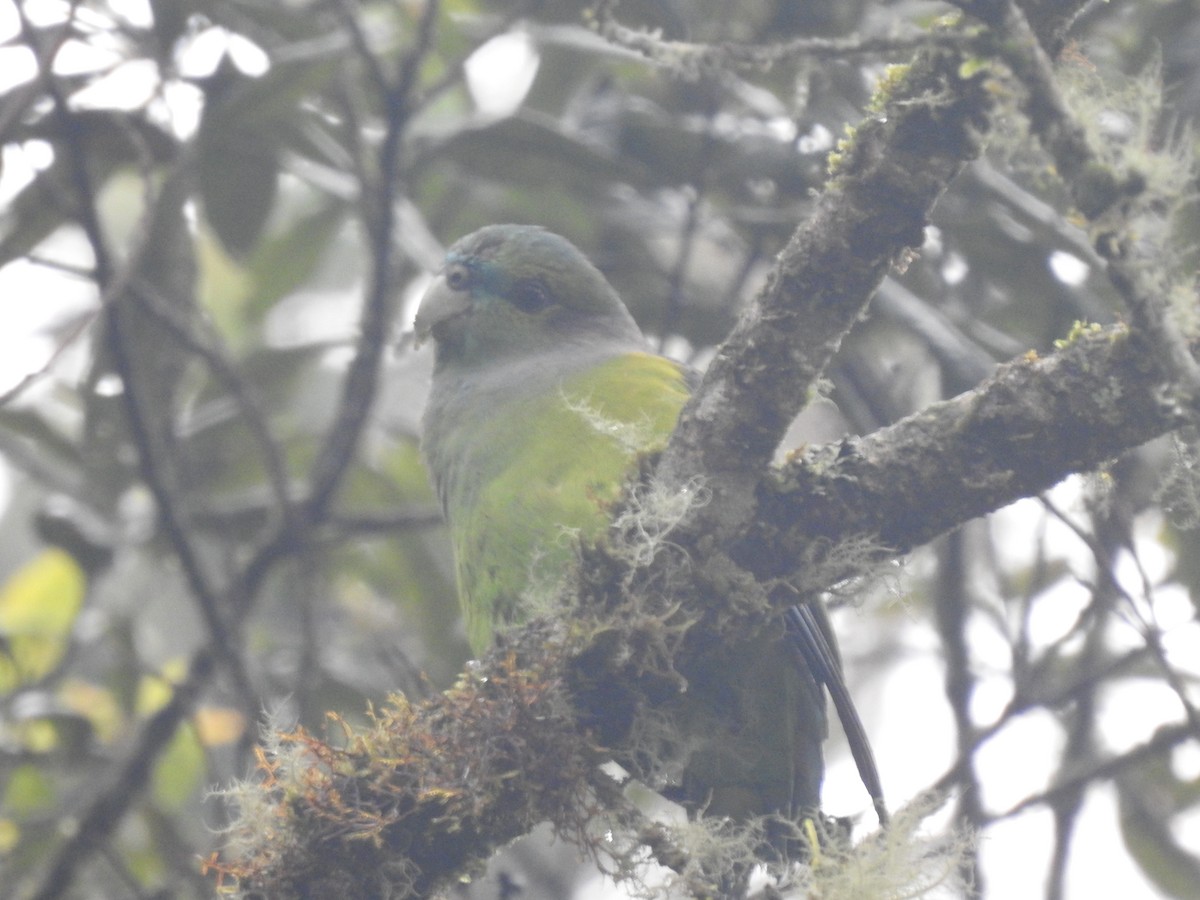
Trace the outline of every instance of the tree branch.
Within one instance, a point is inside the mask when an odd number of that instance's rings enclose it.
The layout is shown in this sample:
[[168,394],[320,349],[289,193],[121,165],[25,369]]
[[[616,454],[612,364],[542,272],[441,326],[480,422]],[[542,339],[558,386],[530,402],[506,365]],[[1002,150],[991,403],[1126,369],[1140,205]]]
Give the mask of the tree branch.
[[1081,121],[1072,113],[1059,89],[1050,59],[1040,46],[1026,17],[1012,0],[988,0],[970,6],[992,26],[996,52],[1026,89],[1024,106],[1032,130],[1051,157],[1077,208],[1094,224],[1096,253],[1106,262],[1106,274],[1128,308],[1132,325],[1151,341],[1170,369],[1172,388],[1184,406],[1200,411],[1200,365],[1191,353],[1182,329],[1177,327],[1160,286],[1156,266],[1147,265],[1146,252],[1139,249],[1140,239],[1128,225],[1130,213],[1152,193],[1145,175],[1133,167],[1122,173],[1104,160],[1099,148],[1093,145]]
[[911,54],[935,43],[961,43],[961,35],[946,33],[932,35],[922,32],[905,36],[836,38],[806,36],[775,44],[752,44],[727,41],[715,44],[706,44],[664,39],[658,34],[630,28],[617,21],[613,12],[618,3],[607,0],[594,4],[591,13],[597,31],[612,44],[632,51],[659,65],[691,75],[707,72],[723,73],[737,70],[768,71],[776,65],[796,60],[841,60],[862,56],[882,57]]
[[274,751],[259,758],[265,781],[232,791],[244,813],[233,836],[244,852],[237,863],[212,867],[237,878],[243,897],[257,890],[270,897],[428,897],[486,859],[495,850],[547,819],[586,847],[590,804],[586,794],[603,755],[577,726],[565,697],[561,654],[543,653],[537,663],[519,662],[516,653],[493,653],[483,668],[445,693],[416,705],[396,696],[375,714],[372,727],[351,737],[343,751],[302,731],[276,737]]
[[[400,158],[404,135],[417,101],[416,96],[421,64],[433,46],[439,0],[426,0],[420,19],[415,43],[402,60],[395,84],[388,87],[383,98],[386,116],[385,129],[377,160],[376,183],[359,185],[363,193],[374,195],[367,217],[371,270],[363,308],[360,339],[344,383],[337,414],[311,471],[311,490],[305,509],[312,522],[324,518],[352,459],[377,391],[379,368],[385,348],[393,306],[396,280],[392,254],[396,242],[394,205],[399,184]],[[381,70],[365,44],[360,49],[367,54],[364,63],[376,78]]]
[[668,485],[680,486],[699,474],[713,492],[714,502],[700,513],[709,522],[720,519],[723,532],[746,522],[752,510],[751,490],[766,468],[788,425],[806,403],[812,388],[894,261],[921,244],[932,206],[962,167],[979,153],[992,105],[981,76],[963,78],[961,54],[934,48],[925,52],[892,87],[880,117],[865,121],[843,145],[835,165],[838,173],[826,188],[813,217],[794,234],[754,304],[723,345],[683,413],[658,470]]
[[736,540],[734,558],[761,578],[783,576],[809,557],[814,547],[833,545],[852,537],[871,535],[896,552],[906,552],[969,520],[1046,489],[1071,473],[1090,470],[1125,451],[1187,423],[1182,411],[1162,401],[1161,388],[1167,376],[1145,342],[1120,326],[1078,335],[1067,347],[1043,359],[1032,353],[1004,365],[981,387],[931,407],[866,437],[809,449],[766,477],[758,486],[754,523]]

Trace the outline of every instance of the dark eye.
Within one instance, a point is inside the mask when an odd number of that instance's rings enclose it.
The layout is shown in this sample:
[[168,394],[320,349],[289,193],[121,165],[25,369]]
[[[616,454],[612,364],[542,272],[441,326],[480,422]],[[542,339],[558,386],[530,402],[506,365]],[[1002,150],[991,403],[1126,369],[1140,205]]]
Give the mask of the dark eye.
[[550,304],[550,294],[544,285],[534,280],[517,285],[513,300],[515,306],[523,312],[530,314],[538,312]]
[[444,277],[447,285],[453,290],[458,291],[467,289],[470,280],[470,275],[469,271],[465,266],[459,265],[454,265],[447,269]]

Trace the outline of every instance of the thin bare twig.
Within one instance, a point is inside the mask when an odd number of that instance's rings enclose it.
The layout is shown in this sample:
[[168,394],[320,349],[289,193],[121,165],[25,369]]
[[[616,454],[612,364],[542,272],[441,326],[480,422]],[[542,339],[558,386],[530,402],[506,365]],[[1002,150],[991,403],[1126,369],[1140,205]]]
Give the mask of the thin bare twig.
[[601,35],[616,45],[640,54],[650,61],[690,76],[696,76],[703,72],[727,73],[734,70],[766,72],[777,65],[799,60],[843,59],[867,56],[875,57],[904,56],[934,45],[963,44],[964,36],[951,32],[924,32],[900,37],[840,38],[803,37],[776,44],[748,44],[733,42],[706,44],[663,39],[659,33],[633,29],[621,24],[615,17],[615,0],[603,0],[594,4],[589,11],[594,26]]
[[[960,529],[944,537],[936,546],[938,557],[937,576],[934,592],[934,618],[945,655],[944,690],[954,718],[958,759],[962,762],[958,772],[958,818],[972,833],[983,821],[982,790],[974,764],[973,748],[977,739],[976,730],[971,713],[971,698],[977,686],[967,636],[967,626],[971,604],[969,593],[970,579],[967,570],[967,534]],[[984,888],[978,852],[970,852],[959,861],[972,898],[982,897]]]
[[1183,725],[1161,727],[1151,739],[1119,755],[1095,764],[1079,771],[1042,792],[1025,798],[1007,809],[988,818],[988,824],[1015,817],[1031,808],[1052,803],[1056,797],[1064,792],[1074,791],[1102,780],[1115,778],[1124,771],[1193,739],[1190,727]]
[[[710,94],[705,113],[703,138],[699,150],[696,168],[698,174],[697,183],[692,185],[692,194],[688,198],[684,220],[680,226],[679,251],[669,276],[667,301],[661,319],[658,349],[662,351],[669,335],[678,324],[677,320],[684,303],[684,285],[697,240],[705,192],[705,183],[709,165],[716,147],[716,141],[713,129],[713,120],[716,110]],[[708,85],[708,91],[714,90],[715,85]]]
[[195,334],[191,322],[184,319],[170,302],[145,280],[139,279],[133,286],[132,295],[142,308],[171,333],[181,346],[201,359],[215,378],[233,399],[259,450],[269,483],[282,518],[287,522],[294,521],[294,511],[287,470],[280,447],[270,431],[266,415],[250,387],[218,345]]
[[345,380],[337,414],[312,469],[309,496],[304,507],[309,521],[319,521],[327,512],[330,504],[352,459],[378,387],[378,372],[387,338],[395,291],[393,256],[396,198],[402,137],[410,119],[421,62],[432,48],[439,0],[428,0],[422,14],[415,43],[403,59],[395,84],[389,87],[384,96],[386,123],[378,158],[376,185],[361,185],[364,195],[368,190],[376,198],[374,215],[367,218],[367,228],[370,236],[371,274],[363,309],[360,339]]
[[1119,175],[1103,162],[1101,155],[1089,142],[1087,132],[1062,98],[1049,56],[1045,53],[1021,7],[1009,0],[963,3],[965,8],[979,16],[995,30],[994,48],[1026,90],[1025,108],[1032,130],[1053,160],[1079,211],[1101,229],[1094,242],[1095,251],[1106,263],[1106,275],[1129,309],[1131,325],[1159,352],[1172,379],[1177,399],[1194,417],[1200,415],[1200,363],[1193,357],[1184,332],[1174,324],[1162,292],[1153,284],[1137,257],[1135,236],[1126,229],[1108,225],[1108,213],[1126,209],[1147,189],[1143,175],[1135,170]]
[[85,334],[98,317],[100,312],[98,308],[79,317],[67,332],[59,338],[58,343],[43,364],[35,370],[28,373],[16,384],[0,395],[0,406],[6,405],[47,374],[59,359],[81,336]]
[[371,85],[381,101],[388,96],[390,89],[389,80],[381,62],[372,49],[358,17],[358,10],[351,0],[336,0],[334,7],[349,38],[357,60],[364,67]]
[[1143,614],[1139,600],[1119,582],[1115,573],[1116,563],[1108,549],[1091,533],[1080,526],[1047,496],[1043,495],[1039,498],[1047,509],[1085,544],[1096,560],[1098,569],[1105,585],[1124,600],[1149,653],[1162,674],[1166,683],[1179,699],[1185,718],[1194,736],[1200,739],[1200,713],[1189,697],[1187,689],[1179,675],[1167,660],[1160,629],[1153,620],[1153,586],[1132,546],[1127,547],[1140,573],[1148,612]]

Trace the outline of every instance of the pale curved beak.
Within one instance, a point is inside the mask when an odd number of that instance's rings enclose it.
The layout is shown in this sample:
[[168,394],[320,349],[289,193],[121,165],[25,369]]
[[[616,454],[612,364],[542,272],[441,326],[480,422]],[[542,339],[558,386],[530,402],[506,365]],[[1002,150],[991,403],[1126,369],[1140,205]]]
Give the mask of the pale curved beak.
[[420,346],[432,335],[439,324],[467,312],[471,306],[469,292],[451,289],[443,274],[438,274],[425,292],[414,321],[415,345]]

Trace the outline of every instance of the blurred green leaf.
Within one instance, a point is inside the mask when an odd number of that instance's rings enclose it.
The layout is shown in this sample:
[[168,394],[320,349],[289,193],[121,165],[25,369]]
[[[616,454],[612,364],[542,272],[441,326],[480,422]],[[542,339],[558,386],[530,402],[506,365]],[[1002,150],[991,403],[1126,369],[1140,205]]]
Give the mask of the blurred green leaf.
[[7,818],[0,814],[0,858],[6,855],[16,848],[21,838],[21,829],[19,825],[11,819]]
[[179,811],[193,796],[202,783],[205,772],[205,753],[191,724],[177,730],[164,753],[158,758],[152,781],[153,796],[160,805],[170,811]]
[[36,764],[28,763],[13,768],[6,782],[0,807],[7,816],[22,818],[43,812],[56,801],[56,791],[50,780]]
[[200,306],[211,315],[219,332],[238,345],[244,344],[247,338],[246,329],[247,318],[245,311],[253,292],[253,280],[244,263],[231,256],[211,229],[201,226],[197,231],[195,243],[198,267],[198,294]]
[[198,143],[198,179],[206,217],[228,252],[239,259],[251,253],[273,207],[278,187],[281,151],[305,133],[300,101],[314,92],[337,70],[334,62],[324,58],[314,61],[277,64],[259,78],[244,77],[225,61],[206,85],[208,98],[204,109]]
[[202,142],[199,163],[199,186],[207,219],[227,250],[236,257],[247,255],[256,242],[274,203],[278,180],[278,143],[281,137],[264,131],[245,129],[241,133],[221,134]]

